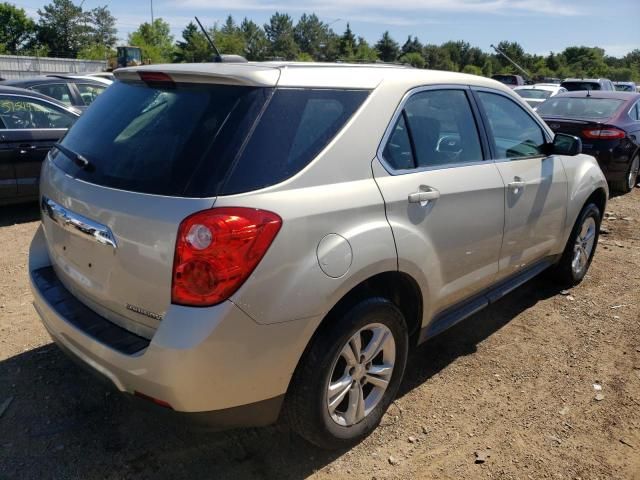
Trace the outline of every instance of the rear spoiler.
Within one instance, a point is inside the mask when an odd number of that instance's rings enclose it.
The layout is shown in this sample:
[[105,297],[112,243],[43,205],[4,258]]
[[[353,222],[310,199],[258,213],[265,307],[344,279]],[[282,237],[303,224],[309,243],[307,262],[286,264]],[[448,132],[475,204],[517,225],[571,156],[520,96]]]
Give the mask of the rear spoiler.
[[163,74],[169,77],[174,83],[216,84],[261,87],[276,87],[280,76],[280,68],[262,66],[246,63],[230,62],[224,62],[178,65],[174,64],[124,68],[118,69],[113,72],[117,80],[128,82],[136,82],[141,80],[140,73],[142,72]]

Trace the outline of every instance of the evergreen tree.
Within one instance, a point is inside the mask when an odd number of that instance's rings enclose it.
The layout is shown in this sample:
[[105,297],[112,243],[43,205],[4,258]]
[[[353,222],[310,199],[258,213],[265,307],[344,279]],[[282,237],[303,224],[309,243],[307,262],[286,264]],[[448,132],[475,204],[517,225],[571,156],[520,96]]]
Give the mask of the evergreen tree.
[[390,35],[388,31],[385,31],[382,36],[380,40],[376,43],[375,47],[381,60],[385,62],[392,62],[396,61],[399,55],[400,51],[398,43],[393,40]]

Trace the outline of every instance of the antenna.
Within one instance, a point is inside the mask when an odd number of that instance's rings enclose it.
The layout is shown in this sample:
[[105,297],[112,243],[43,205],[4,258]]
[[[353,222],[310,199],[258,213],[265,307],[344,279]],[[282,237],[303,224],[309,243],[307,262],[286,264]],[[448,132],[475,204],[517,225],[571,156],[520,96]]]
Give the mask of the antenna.
[[214,60],[216,62],[222,62],[222,57],[219,51],[215,45],[213,41],[199,20],[197,16],[194,17],[197,22],[208,42],[214,51],[215,55]]

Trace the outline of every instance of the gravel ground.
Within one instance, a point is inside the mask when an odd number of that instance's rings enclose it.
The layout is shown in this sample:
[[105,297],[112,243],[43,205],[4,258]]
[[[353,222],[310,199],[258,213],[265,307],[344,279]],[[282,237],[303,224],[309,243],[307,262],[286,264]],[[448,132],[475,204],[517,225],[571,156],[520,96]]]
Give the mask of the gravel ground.
[[308,445],[282,427],[219,433],[196,431],[141,410],[68,360],[50,340],[32,307],[25,266],[30,239],[37,227],[37,206],[0,207],[0,479],[243,478],[381,478],[640,479],[640,215],[640,188],[630,194],[612,199],[595,259],[585,282],[569,292],[561,292],[540,277],[416,350],[411,357],[402,391],[377,431],[350,451],[325,452]]

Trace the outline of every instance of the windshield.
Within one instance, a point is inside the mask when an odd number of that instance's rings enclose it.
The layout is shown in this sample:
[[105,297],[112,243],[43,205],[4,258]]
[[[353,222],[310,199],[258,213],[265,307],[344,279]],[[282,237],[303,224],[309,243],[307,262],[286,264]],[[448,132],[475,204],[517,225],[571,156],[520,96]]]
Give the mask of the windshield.
[[596,82],[583,82],[579,81],[575,82],[571,81],[572,82],[564,82],[560,85],[569,91],[574,91],[595,90],[601,90],[600,84]]
[[579,98],[567,97],[553,97],[539,106],[537,110],[538,114],[545,116],[565,117],[569,118],[602,119],[610,118],[621,106],[625,101],[617,99],[587,98],[583,97]]
[[617,91],[630,92],[635,92],[635,90],[632,85],[624,84],[617,84],[616,83],[615,88]]
[[517,94],[524,98],[531,99],[546,99],[551,96],[552,92],[547,90],[533,89],[519,89],[515,90]]

